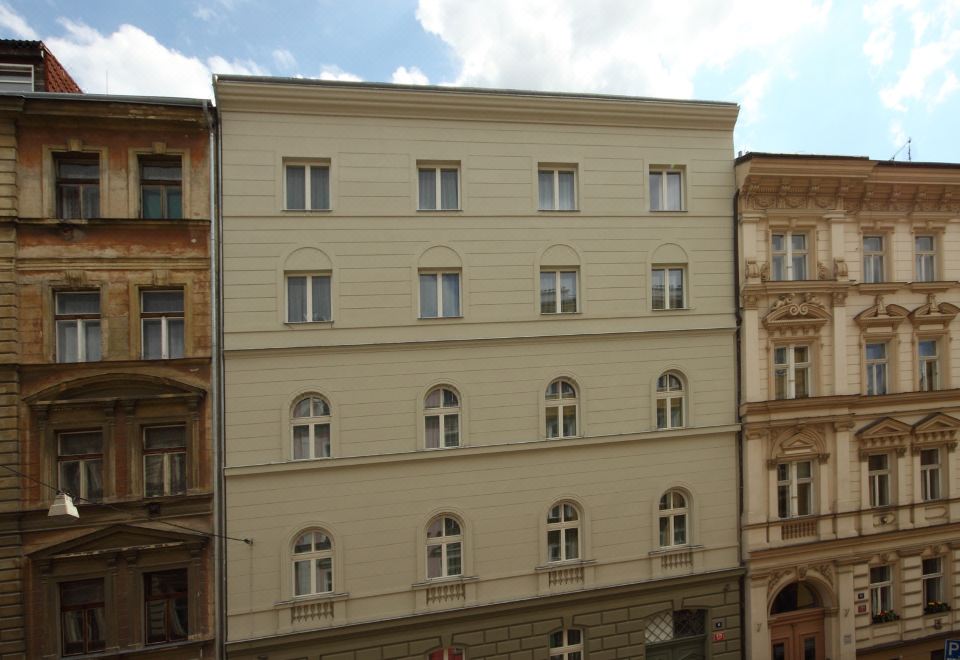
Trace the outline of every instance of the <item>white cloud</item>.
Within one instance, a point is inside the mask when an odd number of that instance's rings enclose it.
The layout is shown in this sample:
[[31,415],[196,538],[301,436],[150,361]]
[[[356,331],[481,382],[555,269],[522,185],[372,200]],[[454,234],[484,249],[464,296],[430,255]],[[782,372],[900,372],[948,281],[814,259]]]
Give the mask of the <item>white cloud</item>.
[[791,39],[825,23],[831,2],[810,0],[784,3],[760,0],[720,3],[710,0],[638,3],[634,0],[610,0],[599,6],[579,0],[487,0],[481,3],[458,0],[420,0],[416,16],[424,28],[449,44],[461,65],[455,84],[495,87],[636,94],[687,98],[694,94],[694,76],[706,69],[720,69],[746,53],[762,55],[766,63],[770,51],[787,48]]
[[417,67],[413,66],[408,69],[404,66],[400,66],[392,73],[391,81],[396,84],[421,85],[429,85],[429,78]]
[[39,40],[39,36],[27,23],[24,19],[5,4],[0,4],[0,29],[11,32],[15,38],[29,40]]
[[201,20],[207,21],[211,21],[216,15],[215,11],[209,6],[198,5],[193,12],[193,16]]
[[739,100],[741,108],[739,125],[748,125],[760,119],[762,115],[760,108],[762,98],[767,92],[773,76],[774,69],[769,67],[751,75],[733,94]]
[[898,149],[906,143],[908,136],[900,120],[896,119],[890,122],[890,131],[891,141],[894,147]]
[[294,69],[297,63],[296,59],[289,49],[281,48],[279,49],[275,49],[272,53],[272,57],[275,64],[279,69],[288,71]]
[[332,65],[323,66],[319,75],[319,80],[361,82],[362,78],[352,73],[344,71],[340,67]]

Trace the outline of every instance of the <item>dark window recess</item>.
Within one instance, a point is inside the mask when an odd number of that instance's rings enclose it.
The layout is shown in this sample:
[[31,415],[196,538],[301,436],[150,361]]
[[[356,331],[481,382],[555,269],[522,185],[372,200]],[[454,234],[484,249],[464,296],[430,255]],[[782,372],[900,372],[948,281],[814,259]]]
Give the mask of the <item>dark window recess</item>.
[[147,219],[182,219],[182,166],[179,158],[145,158],[140,160],[141,202],[141,217]]
[[144,575],[144,609],[146,644],[153,644],[185,640],[188,635],[188,582],[186,569],[177,569],[147,574]]
[[60,609],[62,650],[63,656],[80,655],[105,650],[104,584],[101,578],[80,581],[60,583]]
[[100,216],[100,171],[98,155],[64,155],[55,156],[56,174],[57,217],[61,219],[96,218]]
[[705,610],[678,610],[673,612],[674,634],[674,639],[704,635],[706,630],[705,617]]

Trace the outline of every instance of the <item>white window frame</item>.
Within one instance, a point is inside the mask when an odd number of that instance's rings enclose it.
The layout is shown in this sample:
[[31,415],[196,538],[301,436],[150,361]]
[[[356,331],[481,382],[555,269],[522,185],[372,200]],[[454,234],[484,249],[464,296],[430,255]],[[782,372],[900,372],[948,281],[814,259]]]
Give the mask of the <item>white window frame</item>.
[[[189,477],[188,456],[187,446],[189,441],[186,424],[168,424],[156,426],[147,426],[142,428],[142,440],[143,486],[144,498],[165,497],[180,495],[185,495],[189,489],[188,479]],[[160,450],[147,450],[147,434],[151,430],[160,428],[178,428],[182,430],[183,438],[183,448],[168,448]],[[162,493],[158,495],[147,495],[147,456],[161,454],[163,458],[162,467]],[[173,492],[172,479],[171,456],[175,454],[183,454],[184,488],[183,492]]]
[[[886,255],[887,239],[886,235],[882,234],[871,233],[863,235],[861,244],[863,253],[863,283],[882,283],[887,281],[886,266]],[[867,240],[875,238],[880,239],[880,250],[867,250]]]
[[[656,393],[657,430],[671,430],[687,427],[687,389],[685,379],[678,371],[666,371],[657,378]],[[681,417],[679,425],[672,425],[672,405],[676,399],[680,399]],[[659,414],[661,403],[663,401],[665,425],[660,425],[659,420]],[[679,389],[670,388],[670,377],[675,378],[680,384]],[[660,382],[666,378],[667,385],[665,389],[661,389]]]
[[[186,353],[186,299],[186,294],[184,288],[172,288],[170,289],[144,289],[140,291],[141,337],[141,359],[171,359],[169,324],[169,320],[183,320],[184,342],[184,353]],[[158,316],[144,311],[144,296],[154,293],[170,293],[176,292],[181,294],[183,305],[178,317],[175,312],[162,313]],[[161,358],[146,358],[146,320],[161,319]]]
[[[424,444],[426,449],[442,449],[461,447],[462,421],[461,411],[462,407],[459,392],[454,388],[447,385],[439,385],[430,389],[424,399],[423,421],[424,431]],[[438,446],[432,447],[427,445],[428,432],[426,427],[427,419],[432,417],[438,418]],[[449,416],[457,419],[457,431],[456,444],[446,445],[446,421]],[[427,401],[434,392],[439,392],[440,405],[436,407],[427,407]],[[457,402],[455,406],[444,406],[445,392],[451,393]]]
[[[418,271],[418,284],[419,308],[418,318],[423,319],[452,318],[463,318],[462,274],[461,270],[451,269],[436,270],[430,269],[423,269]],[[457,278],[457,313],[449,316],[444,314],[443,275],[455,275]],[[436,283],[436,304],[437,314],[434,316],[425,316],[422,295],[421,278],[425,276],[434,276]]]
[[[544,316],[554,315],[571,314],[579,313],[581,308],[580,301],[581,298],[580,293],[581,288],[579,268],[562,268],[558,269],[550,268],[541,268],[538,281],[540,294],[539,303],[540,314]],[[571,311],[562,311],[562,288],[561,284],[562,274],[573,273],[575,278],[575,289],[574,293],[575,309]],[[554,279],[554,298],[553,311],[543,311],[543,274],[552,274]]]
[[[944,585],[945,583],[943,566],[944,564],[942,556],[921,558],[921,595],[923,606],[926,607],[930,604],[935,603],[942,603],[946,601]],[[935,582],[937,594],[935,598],[929,598],[928,587],[928,582]],[[935,562],[935,570],[928,571],[927,562]]]
[[[687,270],[686,266],[678,265],[656,265],[651,268],[651,308],[656,311],[686,309],[688,308],[687,295]],[[681,302],[680,306],[673,306],[670,291],[670,275],[671,271],[680,271],[681,275]],[[658,272],[662,272],[663,282],[663,306],[657,306],[654,294],[654,274]]]
[[[580,437],[581,433],[579,414],[579,390],[577,384],[569,378],[557,378],[550,382],[544,393],[544,412],[545,434],[547,439],[564,439]],[[574,410],[574,434],[568,436],[564,432],[564,415],[565,409],[572,406]],[[547,417],[551,410],[554,410],[558,420],[557,435],[553,436],[549,435],[549,425]],[[564,395],[564,384],[570,385],[574,393],[572,397]],[[556,383],[557,391],[556,397],[551,397],[549,391]]]
[[[290,439],[291,443],[291,460],[308,460],[332,457],[332,410],[329,402],[325,397],[315,394],[311,394],[297,398],[291,409]],[[296,439],[295,435],[296,427],[308,427],[308,455],[297,458],[296,453]],[[326,454],[316,455],[317,427],[327,426],[327,435]],[[305,401],[309,401],[309,415],[301,417],[295,415],[296,408]],[[327,413],[326,415],[313,415],[315,400],[321,402]]]
[[[918,338],[917,342],[918,380],[918,391],[936,391],[941,389],[941,374],[940,363],[941,343],[938,338]],[[921,354],[921,344],[932,343],[935,351],[932,356],[929,355],[925,356]],[[928,375],[929,370],[932,370],[932,374]]]
[[[577,173],[577,168],[574,166],[550,166],[540,165],[538,168],[538,211],[545,211],[566,212],[579,210],[579,205]],[[570,208],[560,208],[559,178],[561,172],[570,173],[573,175],[573,206]],[[552,205],[549,207],[540,206],[540,197],[539,193],[540,173],[551,173],[553,180],[553,194]]]
[[[575,628],[556,631],[550,634],[549,639],[550,646],[549,653],[550,660],[572,660],[575,658],[584,659],[584,653],[583,634],[582,630]],[[561,635],[558,639],[554,639],[557,634]]]
[[[686,173],[685,168],[664,166],[651,166],[648,172],[648,185],[650,189],[650,212],[681,212],[686,211],[686,206],[685,183]],[[680,179],[678,207],[674,209],[668,208],[669,204],[668,195],[669,187],[667,182],[670,175],[679,175]],[[660,174],[660,208],[654,208],[653,203],[653,189],[654,185],[652,179],[653,174]]]
[[[658,543],[661,548],[685,547],[691,544],[690,504],[689,497],[683,490],[672,488],[663,493],[658,504]],[[678,518],[683,518],[683,532],[684,538],[682,543],[677,543],[677,526],[676,522]],[[667,535],[670,542],[664,546],[661,536],[663,521],[667,522]],[[683,501],[683,506],[675,506],[675,496],[679,496]],[[663,501],[668,498],[666,506]]]
[[[864,390],[867,396],[883,395],[889,393],[889,372],[890,368],[889,359],[889,342],[883,341],[877,342],[865,342],[864,347],[865,377],[865,386]],[[883,347],[883,358],[869,358],[869,350],[871,346],[879,346]],[[882,373],[882,381],[878,377],[878,372]]]
[[[284,272],[284,323],[298,325],[314,323],[319,324],[333,322],[333,289],[332,274],[328,272]],[[306,321],[298,321],[290,320],[290,301],[289,280],[293,277],[306,277],[306,299],[305,303]],[[330,319],[324,319],[312,320],[313,314],[313,294],[314,278],[325,278],[329,279],[330,299]]]
[[[777,482],[777,515],[779,520],[786,520],[815,514],[814,504],[815,500],[815,483],[814,462],[810,460],[798,460],[777,462],[775,475]],[[801,505],[800,484],[808,484],[806,506],[808,513],[800,513]],[[785,517],[780,510],[780,494],[785,489],[787,496],[787,509]],[[800,477],[800,466],[805,464],[808,468],[809,477]],[[785,468],[786,473],[785,477],[781,475],[781,468]]]
[[[776,393],[777,374],[778,370],[786,370],[786,377],[783,400],[801,398],[808,398],[813,396],[813,346],[801,343],[799,344],[778,344],[773,347],[772,360],[774,365],[773,374],[773,398],[777,399]],[[806,371],[807,392],[797,395],[797,372]],[[807,352],[807,360],[797,362],[796,357],[796,348],[805,348]],[[781,349],[786,349],[786,362],[777,362],[777,351]]]
[[[883,612],[888,612],[893,611],[893,568],[889,565],[873,566],[869,568],[869,586],[871,609],[871,615],[876,616]],[[885,569],[886,573],[885,577],[878,573],[876,581],[874,577],[874,570]]]
[[[329,594],[334,592],[336,578],[335,574],[333,553],[334,545],[332,537],[325,530],[311,529],[302,532],[295,537],[291,550],[291,567],[292,593],[294,598],[303,598],[323,594]],[[296,565],[305,561],[309,567],[309,583],[312,590],[302,593],[298,593]],[[317,561],[325,561],[329,563],[330,588],[322,591],[317,588]],[[311,550],[298,553],[295,549],[298,541],[306,534],[313,535],[311,542]],[[327,541],[330,547],[317,549],[316,535],[322,535]]]
[[[919,234],[914,236],[914,281],[919,282],[932,282],[937,280],[937,236],[932,234]],[[921,250],[919,243],[921,239],[930,239],[931,245],[930,250],[925,249]]]
[[[77,363],[102,360],[102,296],[100,290],[64,290],[54,292],[54,351],[57,363],[67,364],[59,349],[60,339],[60,328],[69,325],[75,325],[77,329],[76,333],[77,341]],[[96,315],[90,314],[59,314],[59,296],[77,294],[96,295],[98,303],[98,311]],[[88,360],[86,345],[87,324],[95,324],[100,332],[100,357],[96,360]]]
[[[921,500],[925,502],[936,501],[943,498],[942,463],[942,453],[940,447],[932,447],[930,448],[921,448],[919,453],[920,469]],[[936,461],[926,463],[923,461],[929,456],[933,456]]]
[[[283,210],[293,212],[328,211],[332,210],[332,174],[330,161],[318,160],[305,161],[289,160],[283,160]],[[289,186],[288,167],[303,167],[305,179],[304,186],[304,208],[292,208],[288,206],[288,192]],[[327,194],[328,206],[314,209],[311,205],[313,189],[312,172],[314,168],[327,170]]]
[[[771,232],[770,243],[771,260],[770,265],[770,280],[775,281],[801,281],[809,279],[810,267],[809,259],[810,251],[810,236],[809,232],[777,231]],[[794,257],[803,255],[803,277],[797,277],[798,274],[794,272]],[[804,240],[804,250],[795,250],[793,243],[794,236],[802,236]],[[774,247],[774,238],[778,236],[783,236],[785,249],[777,251]],[[783,278],[775,278],[776,270],[775,264],[778,257],[782,259],[782,270]]]
[[[891,454],[887,452],[868,453],[867,459],[869,504],[871,508],[882,508],[892,505],[893,479],[893,470],[891,466]],[[885,461],[884,467],[870,467],[870,460],[874,457],[883,457]]]
[[[438,580],[456,577],[462,577],[464,569],[465,559],[463,524],[457,517],[449,514],[441,514],[434,517],[427,526],[426,549],[426,570],[425,574],[428,580]],[[441,563],[441,575],[430,575],[430,551],[431,547],[440,547],[441,551],[440,559]],[[448,561],[448,556],[451,546],[459,546],[460,558],[460,570],[456,573],[451,573]],[[458,534],[446,534],[446,522],[448,518],[457,524]],[[438,536],[429,537],[429,529],[439,519],[441,534]]]
[[[417,210],[431,212],[456,211],[462,210],[461,167],[459,163],[429,163],[417,162]],[[425,208],[420,206],[420,201],[422,196],[420,188],[420,171],[434,170],[435,182],[435,208]],[[456,206],[445,208],[442,205],[442,171],[455,171],[457,182],[457,201]]]
[[[581,529],[582,515],[578,506],[572,502],[562,501],[553,505],[548,513],[546,526],[547,538],[547,563],[556,563],[580,560],[582,556],[582,536]],[[550,558],[550,537],[553,532],[559,537],[559,558]],[[575,556],[568,556],[567,549],[567,541],[570,533],[574,533],[576,537],[576,545]],[[573,511],[573,516],[568,515],[568,511]]]

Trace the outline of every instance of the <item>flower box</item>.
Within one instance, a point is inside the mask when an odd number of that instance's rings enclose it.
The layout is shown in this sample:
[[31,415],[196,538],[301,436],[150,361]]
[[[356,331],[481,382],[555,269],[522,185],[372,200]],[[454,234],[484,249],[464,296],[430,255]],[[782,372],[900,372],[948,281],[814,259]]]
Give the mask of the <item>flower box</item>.
[[939,601],[930,601],[925,604],[924,609],[924,614],[933,614],[945,612],[951,610],[951,606],[947,603]]
[[899,620],[900,616],[895,611],[891,610],[889,611],[882,611],[872,616],[872,623],[877,624],[891,622]]

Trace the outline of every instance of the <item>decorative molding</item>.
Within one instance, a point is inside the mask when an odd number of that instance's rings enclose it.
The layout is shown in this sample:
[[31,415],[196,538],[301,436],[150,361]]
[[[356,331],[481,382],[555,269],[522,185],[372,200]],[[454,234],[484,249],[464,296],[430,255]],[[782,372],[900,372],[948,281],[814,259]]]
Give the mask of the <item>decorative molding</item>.
[[948,326],[960,312],[960,308],[950,303],[938,302],[934,291],[927,294],[927,303],[909,313],[910,320],[917,329],[935,329],[946,332]]
[[893,304],[887,305],[884,300],[883,295],[877,295],[873,306],[866,309],[854,317],[854,321],[862,330],[879,328],[887,331],[892,334],[897,328],[908,316],[909,311],[898,305]]
[[798,334],[809,335],[818,333],[820,328],[830,320],[831,316],[815,294],[809,293],[787,293],[779,296],[763,320],[763,325],[771,334],[788,335],[794,335]]

